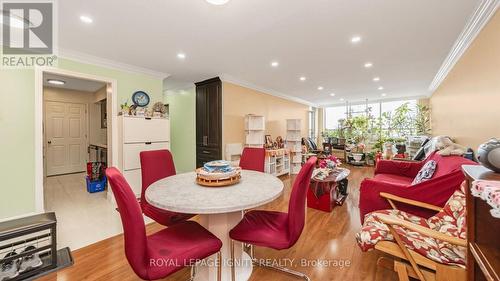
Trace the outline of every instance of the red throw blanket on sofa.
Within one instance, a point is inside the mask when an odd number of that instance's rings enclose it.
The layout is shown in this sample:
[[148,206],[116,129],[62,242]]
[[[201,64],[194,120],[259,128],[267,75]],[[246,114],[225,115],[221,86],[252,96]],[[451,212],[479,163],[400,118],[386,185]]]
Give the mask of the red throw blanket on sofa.
[[[417,162],[410,162],[383,160],[379,161],[376,167],[374,178],[366,179],[362,181],[360,188],[360,200],[359,204],[361,221],[363,223],[365,215],[373,211],[387,209],[391,209],[391,207],[386,199],[382,198],[379,194],[383,192],[389,193],[398,196],[423,202],[442,207],[454,192],[458,189],[465,178],[461,168],[462,165],[476,165],[478,164],[460,156],[442,156],[434,152],[425,161]],[[411,185],[413,180],[424,164],[432,159],[437,162],[436,170],[431,179],[415,185]],[[421,217],[428,218],[436,213],[435,212],[413,206],[395,202],[396,206],[401,210]]]

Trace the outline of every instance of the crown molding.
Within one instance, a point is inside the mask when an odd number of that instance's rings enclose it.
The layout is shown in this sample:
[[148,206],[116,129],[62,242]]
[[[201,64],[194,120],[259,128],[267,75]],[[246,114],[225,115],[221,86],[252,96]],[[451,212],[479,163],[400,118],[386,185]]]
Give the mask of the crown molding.
[[83,53],[76,51],[64,49],[58,49],[58,57],[59,57],[87,64],[91,64],[99,66],[132,73],[141,74],[145,75],[152,76],[159,79],[164,79],[170,76],[170,74],[157,71],[146,68],[141,67],[107,59]]
[[[372,103],[386,102],[397,101],[413,100],[426,99],[429,97],[425,95],[414,95],[412,96],[395,97],[387,98],[369,99],[368,102],[369,104]],[[342,102],[331,103],[327,103],[319,104],[318,108],[336,107],[341,106],[345,106],[347,102],[351,105],[355,105],[366,104],[366,98],[365,100],[359,99],[355,99],[357,100],[349,100]]]
[[475,10],[473,14],[468,21],[464,29],[454,44],[450,52],[444,61],[429,87],[429,96],[431,96],[437,89],[474,40],[497,10],[500,4],[500,0],[482,0]]
[[288,95],[275,90],[264,88],[256,85],[247,81],[242,80],[231,76],[226,74],[221,74],[223,75],[219,75],[220,79],[224,82],[228,82],[234,84],[254,90],[259,92],[280,98],[298,103],[303,104],[308,106],[317,107],[317,105],[315,104],[300,98],[294,97]]

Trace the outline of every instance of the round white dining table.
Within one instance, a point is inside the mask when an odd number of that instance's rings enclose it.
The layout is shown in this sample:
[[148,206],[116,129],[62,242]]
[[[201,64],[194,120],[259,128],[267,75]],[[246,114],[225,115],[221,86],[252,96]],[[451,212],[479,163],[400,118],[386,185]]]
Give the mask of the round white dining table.
[[[254,171],[242,170],[240,182],[231,186],[221,187],[206,187],[196,184],[196,172],[179,174],[162,179],[154,183],[146,190],[145,197],[150,204],[158,208],[179,213],[198,214],[200,218],[199,223],[219,238],[224,243],[221,250],[222,258],[222,281],[231,281],[230,252],[230,241],[229,232],[242,218],[245,210],[261,206],[278,198],[283,192],[283,182],[278,178],[269,174]],[[250,257],[244,252],[241,244],[236,242],[235,251],[235,259],[241,261],[236,264],[236,272],[237,280],[248,280],[252,272],[252,265]],[[217,269],[212,262],[204,262],[197,265],[195,280],[200,281],[216,281]],[[215,257],[210,257],[214,261]]]

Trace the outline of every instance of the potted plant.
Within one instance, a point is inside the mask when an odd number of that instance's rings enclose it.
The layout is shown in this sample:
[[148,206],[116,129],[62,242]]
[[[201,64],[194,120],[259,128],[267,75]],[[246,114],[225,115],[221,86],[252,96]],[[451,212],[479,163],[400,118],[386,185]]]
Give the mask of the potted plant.
[[328,135],[328,130],[323,131],[321,132],[321,136],[323,140],[323,142],[328,143],[329,143],[328,137],[329,133]]
[[364,150],[366,146],[365,145],[364,143],[360,143],[356,144],[352,150],[351,149],[353,158],[356,162],[361,162],[363,158],[364,154]]
[[338,122],[339,126],[338,133],[338,144],[340,145],[344,145],[346,144],[345,127],[345,119],[339,119]]
[[372,166],[376,165],[375,164],[375,157],[376,153],[375,151],[371,151],[371,152],[366,153],[366,161],[367,165]]
[[397,152],[397,154],[404,154],[406,151],[406,139],[404,138],[396,138],[395,141],[395,145]]
[[431,131],[430,124],[430,109],[427,105],[417,104],[415,116],[413,122],[414,122],[415,130],[417,135],[425,136],[429,135]]
[[130,106],[128,105],[128,101],[129,100],[125,101],[126,102],[120,105],[121,110],[121,114],[126,116],[129,115],[130,111]]
[[398,149],[398,154],[404,154],[406,151],[406,142],[408,137],[413,134],[414,130],[414,126],[413,125],[414,119],[412,115],[413,111],[408,102],[396,108],[392,117],[392,127],[396,136],[395,140],[397,151]]

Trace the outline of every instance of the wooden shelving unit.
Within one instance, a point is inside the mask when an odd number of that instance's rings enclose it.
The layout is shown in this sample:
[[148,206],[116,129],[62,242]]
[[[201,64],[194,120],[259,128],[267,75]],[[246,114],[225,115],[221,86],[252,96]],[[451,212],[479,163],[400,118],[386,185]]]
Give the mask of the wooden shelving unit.
[[263,116],[249,114],[245,116],[245,132],[246,136],[245,141],[245,145],[248,147],[263,147],[265,142],[265,138],[264,134],[265,130],[265,117]]
[[288,149],[276,149],[274,150],[266,150],[265,167],[265,172],[271,174],[275,176],[279,176],[283,175],[290,174],[290,153]]
[[298,174],[302,166],[302,150],[301,123],[301,119],[286,119],[287,126],[286,146],[290,151],[290,170],[291,174]]

